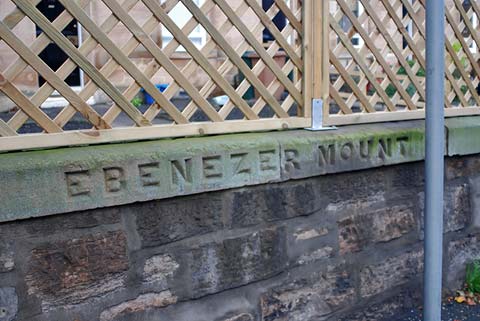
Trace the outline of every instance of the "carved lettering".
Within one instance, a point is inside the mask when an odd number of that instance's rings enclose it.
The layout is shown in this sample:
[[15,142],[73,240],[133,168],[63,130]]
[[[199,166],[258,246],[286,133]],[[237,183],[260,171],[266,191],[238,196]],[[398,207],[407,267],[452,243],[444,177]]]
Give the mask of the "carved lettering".
[[360,149],[359,153],[361,158],[366,159],[371,158],[372,149],[373,141],[372,139],[366,139],[360,141]]
[[175,160],[171,161],[172,175],[172,183],[175,185],[179,185],[183,183],[189,183],[189,184],[193,183],[192,166],[192,159],[184,159],[182,160]]
[[320,167],[323,167],[329,165],[335,165],[336,159],[336,148],[334,144],[331,144],[327,146],[320,145],[319,148],[319,163]]
[[299,159],[299,154],[298,150],[292,149],[288,149],[290,150],[285,150],[285,169],[288,173],[296,169],[298,170],[301,169],[301,165]]
[[110,168],[105,168],[104,171],[105,187],[107,192],[112,193],[120,192],[123,188],[125,183],[125,178],[124,171],[122,168],[118,167],[112,167]]
[[143,164],[139,165],[138,167],[139,171],[139,175],[141,184],[145,187],[156,186],[160,185],[161,180],[160,179],[160,163],[156,162],[155,163]]
[[343,160],[346,161],[352,158],[354,152],[354,148],[353,143],[349,142],[343,145],[341,149],[340,155]]
[[88,170],[81,170],[83,171],[67,172],[65,173],[67,186],[68,194],[72,197],[83,195],[89,195],[92,190],[91,176]]
[[410,140],[411,139],[407,136],[403,136],[401,137],[397,137],[397,139],[396,139],[398,144],[400,155],[404,157],[408,156],[408,144]]
[[203,168],[203,172],[204,178],[209,179],[215,179],[222,178],[223,176],[223,170],[222,157],[220,156],[213,156],[211,157],[206,157],[202,158]]
[[[367,165],[378,166],[396,162],[399,157],[403,160],[416,156],[416,151],[408,134],[377,136],[372,134],[358,139],[346,137],[340,141],[330,141],[310,145],[314,150],[300,149],[295,145],[291,145],[279,154],[279,150],[274,147],[256,151],[247,152],[242,150],[232,151],[228,154],[210,155],[193,155],[188,158],[164,159],[160,154],[158,159],[146,158],[137,162],[132,171],[127,171],[126,167],[122,168],[122,163],[106,165],[111,167],[90,169],[76,162],[64,167],[67,197],[75,197],[101,193],[100,197],[118,196],[110,193],[126,193],[128,187],[128,198],[135,199],[143,192],[147,193],[162,186],[161,195],[181,195],[192,192],[201,192],[206,182],[215,188],[230,187],[236,184],[256,183],[266,177],[270,178],[280,170],[280,165],[292,177],[300,178],[310,174],[326,173],[363,168]],[[316,169],[311,168],[313,162]]]
[[268,151],[263,151],[259,152],[260,162],[260,170],[263,171],[273,171],[277,169],[277,164],[276,160],[277,160],[276,156],[276,152],[275,150],[272,150]]
[[247,161],[248,155],[248,153],[240,153],[238,154],[233,154],[230,156],[232,164],[233,172],[233,176],[244,174],[250,174],[251,172],[251,168]]
[[378,142],[378,157],[379,157],[383,160],[385,160],[390,157],[392,157],[392,139],[390,138],[380,138]]

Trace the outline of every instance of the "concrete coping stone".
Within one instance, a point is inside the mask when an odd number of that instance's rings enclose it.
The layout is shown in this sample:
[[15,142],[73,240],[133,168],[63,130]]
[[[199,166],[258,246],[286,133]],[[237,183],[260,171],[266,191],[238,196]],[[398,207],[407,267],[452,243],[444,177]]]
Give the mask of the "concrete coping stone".
[[480,153],[480,117],[466,117],[450,118],[446,119],[447,136],[448,152],[448,156],[463,155],[468,155]]
[[[301,130],[238,134],[104,145],[20,152],[0,154],[0,222],[24,219],[167,198],[172,197],[290,180],[424,160],[424,121],[406,121],[378,124],[347,126],[331,132],[313,132]],[[449,146],[459,144],[448,150],[448,155],[464,155],[480,152],[480,139],[471,133],[480,132],[480,117],[447,120],[447,129],[452,130],[448,137]]]

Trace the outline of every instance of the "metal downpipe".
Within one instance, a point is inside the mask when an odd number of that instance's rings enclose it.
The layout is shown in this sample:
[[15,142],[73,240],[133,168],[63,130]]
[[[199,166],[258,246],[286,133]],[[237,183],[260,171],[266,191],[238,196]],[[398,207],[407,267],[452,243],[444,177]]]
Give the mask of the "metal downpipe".
[[424,289],[424,321],[441,321],[441,314],[443,239],[444,166],[444,148],[445,144],[444,131],[444,82],[445,60],[445,5],[444,0],[427,0],[426,19],[426,43],[427,69],[426,90],[427,94],[426,109],[426,150],[425,173],[425,256]]

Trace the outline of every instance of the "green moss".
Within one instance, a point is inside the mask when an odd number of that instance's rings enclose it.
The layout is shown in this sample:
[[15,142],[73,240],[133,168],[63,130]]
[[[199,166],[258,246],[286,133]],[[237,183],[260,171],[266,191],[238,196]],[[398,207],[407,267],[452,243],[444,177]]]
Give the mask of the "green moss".
[[467,290],[473,293],[478,294],[480,293],[480,260],[477,260],[467,265],[466,272],[466,282]]

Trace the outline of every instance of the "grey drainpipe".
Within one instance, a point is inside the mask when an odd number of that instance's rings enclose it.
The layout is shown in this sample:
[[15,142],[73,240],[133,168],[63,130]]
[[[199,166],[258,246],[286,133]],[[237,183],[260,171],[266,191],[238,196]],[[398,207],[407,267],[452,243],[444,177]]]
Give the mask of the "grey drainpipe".
[[442,270],[443,242],[443,213],[444,191],[444,148],[445,144],[444,131],[444,104],[445,38],[444,34],[445,26],[445,5],[444,0],[427,0],[426,19],[426,32],[427,70],[426,89],[427,93],[426,110],[426,150],[425,173],[425,256],[424,289],[424,321],[441,321]]

